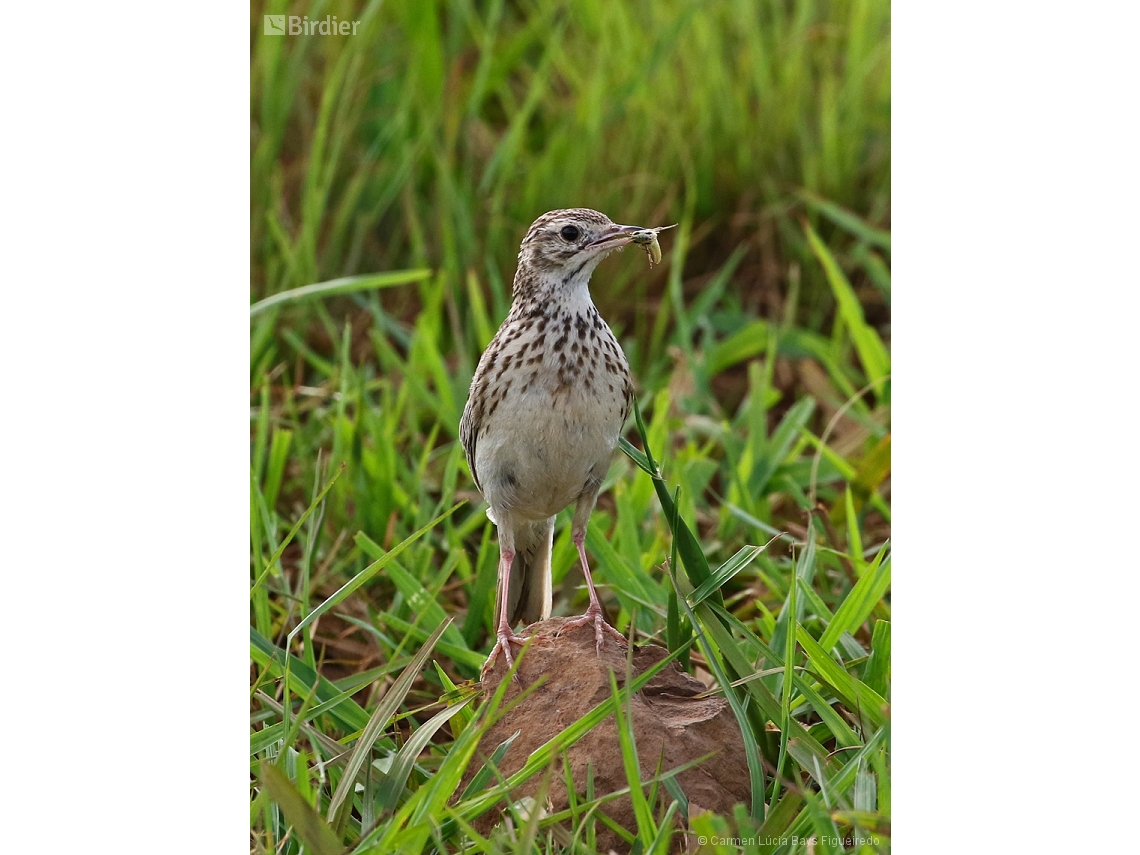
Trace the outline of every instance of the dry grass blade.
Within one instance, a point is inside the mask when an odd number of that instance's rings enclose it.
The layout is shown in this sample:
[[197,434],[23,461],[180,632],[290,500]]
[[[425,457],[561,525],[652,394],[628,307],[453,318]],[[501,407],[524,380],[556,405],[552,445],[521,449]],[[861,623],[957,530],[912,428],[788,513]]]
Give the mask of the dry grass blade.
[[330,802],[328,811],[329,823],[334,829],[343,829],[354,788],[356,779],[378,736],[388,725],[425,665],[434,646],[450,624],[450,619],[437,628],[385,694],[370,717],[368,724],[359,738],[346,766],[345,770]]

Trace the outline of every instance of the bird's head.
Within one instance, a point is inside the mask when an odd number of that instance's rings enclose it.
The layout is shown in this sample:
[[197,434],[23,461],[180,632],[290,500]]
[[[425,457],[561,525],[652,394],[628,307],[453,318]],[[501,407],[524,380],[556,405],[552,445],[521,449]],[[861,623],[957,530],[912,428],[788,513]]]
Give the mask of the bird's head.
[[552,211],[542,215],[532,224],[521,244],[514,291],[517,297],[521,291],[553,287],[569,288],[586,285],[595,267],[609,253],[631,242],[635,234],[646,231],[643,227],[614,224],[606,215],[591,209],[578,208]]

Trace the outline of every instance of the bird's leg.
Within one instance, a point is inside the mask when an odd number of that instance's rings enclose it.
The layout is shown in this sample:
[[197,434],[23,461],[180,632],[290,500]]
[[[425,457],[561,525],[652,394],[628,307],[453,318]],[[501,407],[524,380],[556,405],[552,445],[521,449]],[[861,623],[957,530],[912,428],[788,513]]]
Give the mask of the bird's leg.
[[513,549],[501,547],[498,582],[499,620],[497,631],[497,641],[481,670],[484,675],[491,670],[500,650],[504,653],[508,671],[514,663],[510,648],[511,643],[521,645],[530,639],[513,632],[508,615],[508,596],[511,568],[515,554]]
[[608,632],[623,643],[627,641],[621,633],[605,621],[604,616],[588,564],[584,546],[585,534],[585,523],[579,531],[576,519],[572,531],[572,539],[580,556],[582,568],[588,588],[590,602],[585,614],[580,617],[567,621],[563,626],[563,630],[592,623],[594,625],[596,640],[596,650],[600,654],[604,639],[604,632]]

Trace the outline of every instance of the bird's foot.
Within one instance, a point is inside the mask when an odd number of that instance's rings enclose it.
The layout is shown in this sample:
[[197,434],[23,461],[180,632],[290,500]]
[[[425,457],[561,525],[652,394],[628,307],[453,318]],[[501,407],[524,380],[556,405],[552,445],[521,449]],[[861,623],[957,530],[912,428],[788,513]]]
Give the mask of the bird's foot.
[[592,603],[582,616],[566,621],[560,629],[559,634],[569,629],[587,625],[592,623],[595,629],[596,649],[600,655],[603,645],[605,631],[624,644],[628,641],[619,631],[605,621],[600,605]]
[[523,636],[515,633],[509,628],[500,628],[497,634],[497,641],[481,670],[481,677],[490,672],[501,650],[504,655],[508,671],[514,666],[514,660],[510,648],[511,643],[521,646],[530,640],[531,636]]

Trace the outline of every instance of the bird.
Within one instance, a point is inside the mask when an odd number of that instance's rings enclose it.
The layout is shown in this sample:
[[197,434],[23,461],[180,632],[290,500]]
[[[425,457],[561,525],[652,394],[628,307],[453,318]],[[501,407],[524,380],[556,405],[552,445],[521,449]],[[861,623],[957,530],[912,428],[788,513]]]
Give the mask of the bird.
[[528,624],[549,618],[552,606],[551,556],[556,514],[573,504],[571,531],[589,593],[589,606],[583,615],[566,622],[560,630],[592,624],[599,654],[606,632],[624,642],[626,638],[605,620],[584,548],[588,522],[632,405],[634,385],[627,357],[590,297],[589,282],[596,267],[608,254],[632,242],[643,246],[652,259],[661,259],[654,229],[615,224],[607,215],[587,208],[552,210],[535,219],[521,242],[509,313],[478,362],[460,424],[460,438],[474,482],[488,504],[487,515],[497,528],[500,555],[497,573],[496,642],[482,670],[490,671],[501,649],[509,669],[513,664],[512,647],[530,640],[511,628],[521,619]]

